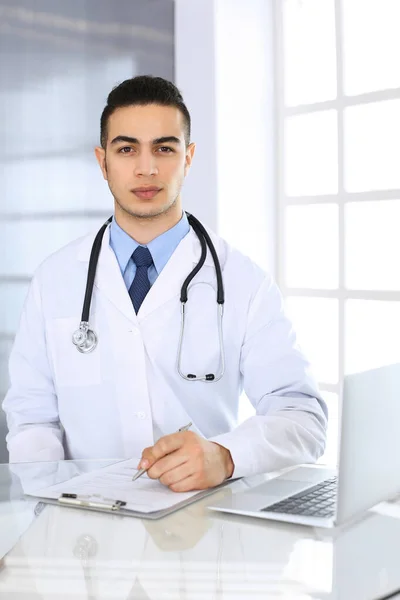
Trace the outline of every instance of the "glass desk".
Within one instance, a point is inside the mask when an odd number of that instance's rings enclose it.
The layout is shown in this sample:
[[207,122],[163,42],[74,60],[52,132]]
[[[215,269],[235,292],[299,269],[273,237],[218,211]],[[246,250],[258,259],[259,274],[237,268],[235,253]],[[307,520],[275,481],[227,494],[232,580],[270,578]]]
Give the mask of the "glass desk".
[[54,600],[58,599],[103,600],[250,600],[255,599],[306,600],[310,599],[380,600],[400,589],[400,505],[383,503],[358,523],[341,530],[327,531],[211,512],[206,508],[218,495],[234,493],[265,480],[269,476],[259,476],[235,482],[212,495],[160,520],[154,521],[41,504],[24,493],[109,464],[116,461],[64,461],[56,463],[38,463],[0,466],[0,598],[10,600]]

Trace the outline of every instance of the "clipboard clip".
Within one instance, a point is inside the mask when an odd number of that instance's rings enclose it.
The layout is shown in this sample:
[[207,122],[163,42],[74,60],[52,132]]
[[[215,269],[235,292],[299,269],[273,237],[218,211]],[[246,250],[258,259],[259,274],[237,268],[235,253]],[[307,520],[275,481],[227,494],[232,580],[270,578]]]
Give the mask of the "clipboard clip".
[[116,512],[126,505],[126,502],[118,500],[112,500],[108,503],[106,498],[100,501],[94,500],[96,501],[85,499],[84,497],[80,497],[76,494],[63,493],[58,499],[59,503],[72,506],[87,508],[96,508],[104,510],[108,510],[112,512]]

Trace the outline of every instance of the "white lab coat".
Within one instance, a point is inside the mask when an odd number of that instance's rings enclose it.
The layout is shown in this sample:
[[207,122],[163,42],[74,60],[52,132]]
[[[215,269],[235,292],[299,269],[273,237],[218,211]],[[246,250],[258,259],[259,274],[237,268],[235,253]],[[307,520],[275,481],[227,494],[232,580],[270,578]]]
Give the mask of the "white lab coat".
[[[79,353],[70,338],[80,323],[90,252],[95,233],[76,240],[51,256],[39,267],[32,281],[10,359],[11,386],[3,404],[9,427],[7,439],[11,462],[42,460],[106,458],[125,458],[141,455],[142,449],[154,444],[154,429],[161,435],[171,433],[192,420],[194,431],[229,448],[235,465],[234,476],[243,476],[316,460],[324,450],[326,430],[326,407],[320,396],[306,360],[297,346],[292,326],[284,314],[281,295],[273,280],[250,260],[210,231],[222,266],[226,298],[223,325],[226,366],[225,374],[219,382],[184,381],[177,373],[176,362],[180,328],[180,289],[187,275],[199,260],[200,244],[193,230],[182,240],[147,295],[136,316],[113,250],[109,247],[109,226],[104,236],[98,264],[91,308],[90,324],[99,336],[98,347],[90,354]],[[182,361],[183,372],[199,374],[217,372],[219,361],[215,269],[209,251],[206,262],[190,286]],[[237,427],[239,397],[243,388],[256,409],[255,415]]]

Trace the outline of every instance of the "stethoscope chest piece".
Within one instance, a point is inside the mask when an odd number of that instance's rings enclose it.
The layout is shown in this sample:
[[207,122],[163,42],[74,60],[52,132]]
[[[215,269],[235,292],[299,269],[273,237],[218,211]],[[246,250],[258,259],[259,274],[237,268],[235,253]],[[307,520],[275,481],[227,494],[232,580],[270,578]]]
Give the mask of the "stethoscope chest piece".
[[93,351],[97,346],[98,340],[97,336],[93,330],[89,329],[89,324],[86,322],[81,322],[78,330],[73,333],[72,338],[73,343],[77,348],[79,352],[84,353],[89,353]]

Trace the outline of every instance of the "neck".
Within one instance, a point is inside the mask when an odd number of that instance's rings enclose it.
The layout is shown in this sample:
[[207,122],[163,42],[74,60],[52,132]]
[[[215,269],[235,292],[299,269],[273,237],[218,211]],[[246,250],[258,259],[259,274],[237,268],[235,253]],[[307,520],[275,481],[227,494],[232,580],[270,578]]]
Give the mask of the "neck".
[[128,213],[115,204],[115,219],[118,225],[132,238],[141,245],[145,245],[163,233],[175,226],[180,220],[182,216],[182,210],[180,202],[177,202],[163,213],[152,217],[139,217]]

